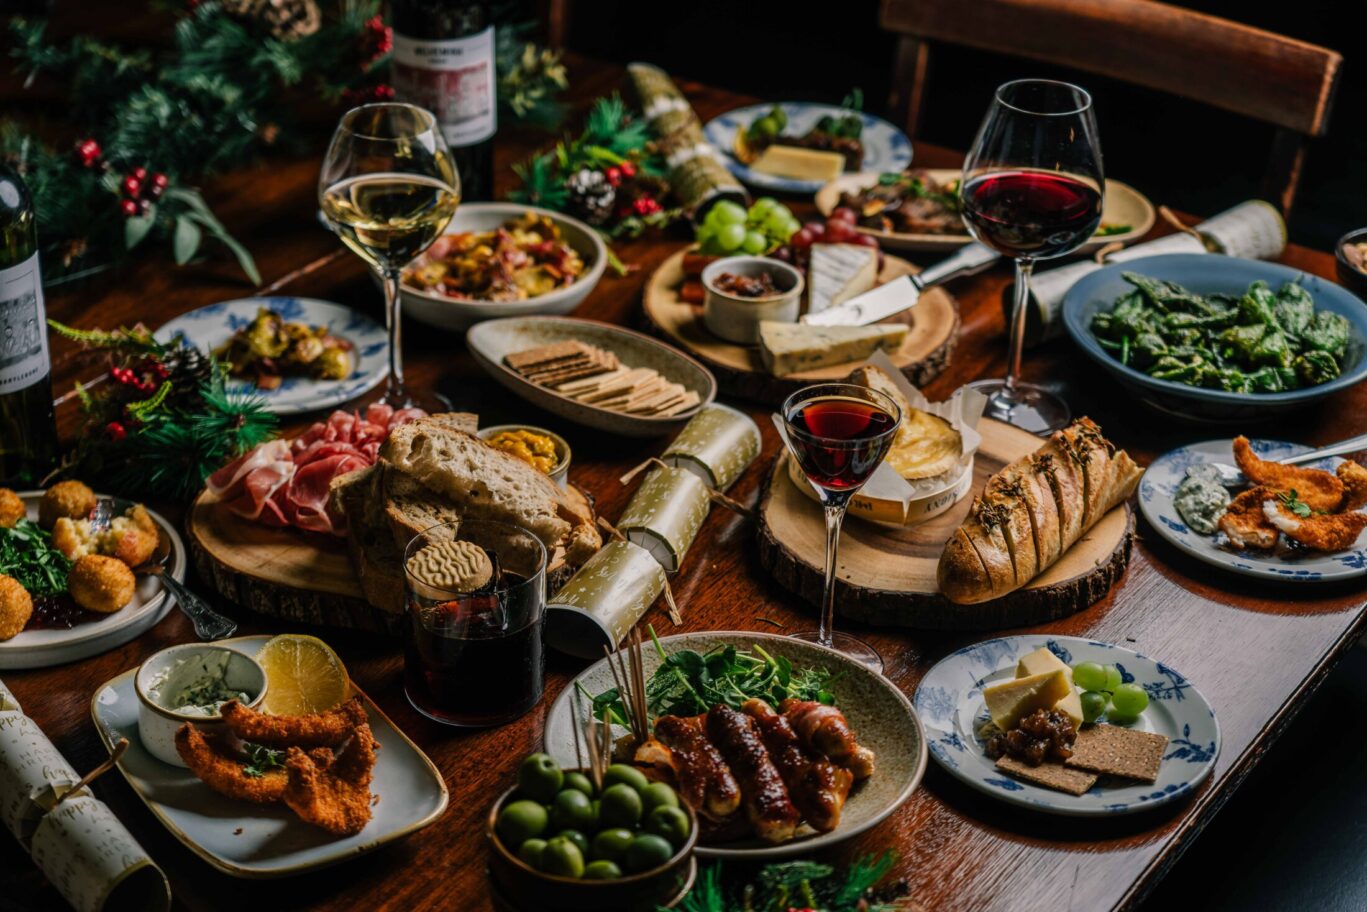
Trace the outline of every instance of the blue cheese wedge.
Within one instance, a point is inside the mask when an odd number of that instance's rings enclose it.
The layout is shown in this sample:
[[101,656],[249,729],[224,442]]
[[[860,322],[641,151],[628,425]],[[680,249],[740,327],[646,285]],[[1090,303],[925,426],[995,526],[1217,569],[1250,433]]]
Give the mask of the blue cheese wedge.
[[812,244],[808,277],[808,313],[817,313],[838,305],[873,288],[877,278],[877,252],[874,248],[849,244]]
[[765,368],[776,377],[864,359],[880,348],[891,352],[899,348],[909,331],[905,324],[878,324],[867,326],[826,326],[765,321],[760,323],[760,353]]

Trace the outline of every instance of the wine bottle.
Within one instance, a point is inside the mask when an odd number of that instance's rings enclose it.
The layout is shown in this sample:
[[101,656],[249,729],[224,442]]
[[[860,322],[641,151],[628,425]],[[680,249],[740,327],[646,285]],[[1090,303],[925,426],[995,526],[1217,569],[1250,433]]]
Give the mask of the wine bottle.
[[46,320],[37,246],[36,222],[31,197],[21,177],[0,160],[0,487],[35,487],[55,464],[57,449]]
[[497,126],[495,32],[489,3],[464,0],[393,0],[391,8],[394,39],[391,78],[397,99],[431,110],[440,124],[462,182],[462,197],[472,201],[490,201],[493,193],[493,147]]

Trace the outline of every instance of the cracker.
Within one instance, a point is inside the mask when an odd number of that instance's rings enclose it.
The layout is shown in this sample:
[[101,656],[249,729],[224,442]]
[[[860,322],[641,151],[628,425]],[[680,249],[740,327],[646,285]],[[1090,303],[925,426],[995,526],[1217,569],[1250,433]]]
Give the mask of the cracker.
[[562,382],[553,384],[555,391],[574,398],[579,393],[587,392],[598,389],[603,384],[620,376],[627,370],[619,367],[614,370],[592,375],[586,378]]
[[1070,768],[1056,762],[1049,761],[1033,767],[1015,758],[1005,755],[996,761],[997,768],[1017,778],[1058,791],[1077,796],[1084,794],[1094,786],[1100,777],[1096,773]]
[[670,406],[657,411],[657,416],[672,416],[678,414],[696,406],[701,402],[699,394],[693,391],[687,391],[678,402]]
[[504,360],[508,366],[520,372],[529,367],[588,355],[590,347],[576,340],[567,340],[508,354]]
[[1109,724],[1098,724],[1081,729],[1073,748],[1073,754],[1065,763],[1071,768],[1089,771],[1152,783],[1156,780],[1169,739],[1165,736]]

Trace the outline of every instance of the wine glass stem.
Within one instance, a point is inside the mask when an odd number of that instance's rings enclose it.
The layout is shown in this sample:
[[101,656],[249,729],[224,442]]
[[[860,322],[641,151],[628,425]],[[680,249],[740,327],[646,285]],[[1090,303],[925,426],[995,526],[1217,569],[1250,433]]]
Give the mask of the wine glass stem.
[[1014,287],[1014,299],[1009,330],[1009,342],[1008,363],[1004,386],[1008,391],[1013,390],[1020,374],[1024,338],[1028,311],[1029,283],[1033,268],[1033,260],[1029,258],[1017,258],[1015,262],[1016,277]]
[[818,641],[821,646],[833,647],[833,620],[835,579],[838,544],[841,529],[847,506],[847,501],[843,499],[840,503],[824,505],[824,513],[827,536],[824,590],[818,630]]
[[388,267],[382,270],[383,285],[385,297],[385,314],[389,340],[389,372],[386,388],[385,401],[397,408],[402,404],[406,396],[401,348],[401,302],[400,291],[401,269],[392,267]]

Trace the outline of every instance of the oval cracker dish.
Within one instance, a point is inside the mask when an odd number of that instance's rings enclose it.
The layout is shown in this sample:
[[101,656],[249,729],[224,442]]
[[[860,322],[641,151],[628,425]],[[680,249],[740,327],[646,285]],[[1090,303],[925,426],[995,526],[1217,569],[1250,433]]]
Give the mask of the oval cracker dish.
[[[709,370],[693,358],[641,333],[597,321],[575,318],[541,316],[490,320],[471,327],[466,337],[469,350],[482,369],[500,384],[537,407],[584,426],[628,437],[655,437],[676,433],[704,406],[714,400],[718,384]],[[525,378],[506,363],[506,357],[555,344],[575,342],[609,352],[626,368],[652,370],[666,381],[681,386],[697,401],[685,410],[665,415],[634,414],[581,401]]]

